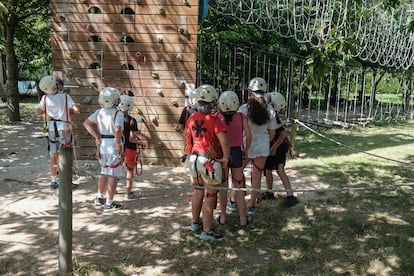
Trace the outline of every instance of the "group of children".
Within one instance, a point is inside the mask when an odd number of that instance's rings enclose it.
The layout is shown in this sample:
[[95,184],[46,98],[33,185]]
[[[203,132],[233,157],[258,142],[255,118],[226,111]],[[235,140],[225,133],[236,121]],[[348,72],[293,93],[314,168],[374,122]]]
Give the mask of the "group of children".
[[[292,145],[278,116],[287,103],[281,94],[275,92],[267,93],[267,84],[264,79],[257,77],[249,82],[249,98],[246,104],[240,105],[238,95],[232,91],[225,91],[219,96],[215,88],[209,84],[202,85],[190,93],[190,106],[184,109],[179,121],[184,133],[193,190],[192,201],[192,219],[191,230],[195,231],[202,230],[200,238],[206,240],[220,240],[224,238],[212,231],[213,211],[216,207],[218,190],[221,213],[216,220],[220,224],[226,224],[226,209],[239,212],[241,227],[245,227],[250,221],[248,215],[253,215],[257,209],[256,204],[258,200],[274,198],[272,169],[276,171],[288,193],[284,203],[287,208],[294,206],[298,201],[292,192],[290,182],[285,170],[286,155]],[[136,195],[132,190],[132,180],[136,163],[137,149],[141,144],[138,134],[137,120],[127,114],[133,105],[131,95],[121,95],[117,89],[108,86],[99,92],[99,102],[101,106],[84,121],[83,125],[90,135],[94,138],[101,170],[98,180],[98,191],[94,201],[94,205],[103,205],[104,212],[122,209],[122,205],[114,201],[118,179],[122,176],[124,164],[127,172],[126,199],[134,199]],[[71,116],[79,111],[70,95],[63,92],[63,82],[54,76],[44,76],[38,86],[45,94],[42,98],[35,113],[38,116],[43,116],[46,123],[48,143],[50,158],[51,188],[58,188],[58,151],[60,147],[71,146],[72,139]],[[246,183],[243,169],[251,162],[251,190],[249,202],[246,206]],[[262,173],[266,178],[267,191],[259,194]],[[229,178],[233,187],[227,202]],[[216,185],[223,189],[212,188]]]
[[[197,231],[201,230],[200,239],[207,240],[224,240],[222,236],[212,231],[213,211],[217,204],[217,193],[221,212],[216,220],[220,224],[226,224],[226,208],[232,211],[238,210],[240,219],[240,226],[245,227],[250,221],[248,215],[253,215],[257,209],[256,204],[259,199],[266,199],[275,198],[272,191],[273,181],[272,169],[276,171],[288,193],[284,204],[288,209],[298,203],[297,198],[293,195],[290,182],[285,170],[286,154],[292,146],[288,139],[286,131],[278,116],[286,104],[282,95],[275,92],[267,93],[267,82],[262,78],[256,77],[249,82],[249,101],[241,106],[236,92],[226,91],[219,95],[213,86],[207,84],[199,86],[190,96],[190,107],[186,107],[183,111],[179,121],[185,134],[186,152],[189,156],[189,166],[192,184],[194,187],[191,201],[192,207],[192,216],[191,231]],[[243,171],[250,161],[252,165],[251,182],[252,189],[249,204],[245,202],[245,191],[246,183]],[[267,191],[259,195],[262,173],[266,176]],[[230,199],[227,203],[229,180],[231,176],[233,190],[230,194]]]
[[[88,133],[94,137],[97,150],[97,157],[102,168],[98,180],[98,191],[94,201],[95,205],[103,205],[103,212],[118,210],[122,208],[121,204],[114,202],[118,179],[123,173],[123,167],[126,166],[126,199],[133,199],[137,196],[132,190],[132,179],[137,163],[137,149],[141,144],[138,134],[137,120],[127,114],[133,105],[131,95],[121,95],[117,89],[110,87],[106,87],[99,92],[99,103],[101,107],[88,117],[83,124]],[[72,134],[71,115],[80,111],[69,94],[64,93],[62,80],[50,75],[42,78],[39,83],[39,87],[45,94],[42,98],[36,110],[35,115],[44,117],[46,127],[50,157],[51,188],[55,189],[59,186],[57,176],[58,170],[58,154],[59,148],[72,146]],[[105,200],[105,192],[108,192]]]

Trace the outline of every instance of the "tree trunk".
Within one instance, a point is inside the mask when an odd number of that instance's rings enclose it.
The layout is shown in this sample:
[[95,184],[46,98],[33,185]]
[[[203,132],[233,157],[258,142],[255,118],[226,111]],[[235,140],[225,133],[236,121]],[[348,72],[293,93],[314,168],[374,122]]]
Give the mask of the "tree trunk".
[[6,33],[5,49],[6,55],[6,93],[8,109],[7,114],[8,120],[12,122],[21,120],[20,115],[19,103],[18,80],[18,66],[14,48],[14,43],[15,27],[18,23],[17,17],[14,13],[10,13],[10,18],[5,27]]

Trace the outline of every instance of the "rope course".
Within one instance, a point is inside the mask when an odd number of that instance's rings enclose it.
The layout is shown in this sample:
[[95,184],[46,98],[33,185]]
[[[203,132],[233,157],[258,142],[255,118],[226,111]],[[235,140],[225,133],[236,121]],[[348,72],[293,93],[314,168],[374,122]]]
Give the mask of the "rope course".
[[197,82],[201,83],[210,78],[221,91],[232,90],[238,93],[241,102],[246,102],[248,94],[245,88],[249,80],[255,76],[260,76],[267,80],[270,88],[285,95],[287,102],[287,108],[284,116],[291,119],[295,113],[297,118],[310,124],[317,124],[329,127],[335,126],[350,127],[375,121],[387,120],[389,122],[400,119],[407,119],[414,118],[414,98],[412,92],[412,82],[409,76],[402,78],[380,68],[374,69],[345,67],[339,68],[332,65],[324,77],[320,78],[317,84],[306,81],[306,77],[310,70],[305,58],[265,50],[263,45],[245,44],[241,41],[237,43],[229,42],[225,44],[221,42],[210,42],[200,36],[200,42],[206,44],[210,43],[213,45],[206,45],[214,55],[213,63],[200,64],[200,71],[207,72],[202,66],[213,67],[212,76],[199,74]]
[[359,41],[359,45],[355,57],[380,65],[400,69],[407,69],[414,65],[414,35],[407,27],[407,18],[411,18],[411,11],[403,8],[389,11],[379,10],[383,1],[375,0],[350,1],[320,0],[300,0],[296,1],[284,0],[216,0],[217,4],[209,6],[215,13],[234,17],[239,19],[240,23],[248,25],[255,25],[263,31],[275,32],[282,37],[293,38],[300,43],[305,43],[317,47],[323,47],[326,41],[346,37]]

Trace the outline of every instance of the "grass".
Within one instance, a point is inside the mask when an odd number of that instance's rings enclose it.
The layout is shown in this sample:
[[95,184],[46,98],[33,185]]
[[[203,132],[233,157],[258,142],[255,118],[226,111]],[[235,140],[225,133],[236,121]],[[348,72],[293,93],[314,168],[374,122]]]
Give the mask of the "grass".
[[[258,206],[258,211],[248,229],[239,229],[237,213],[228,213],[227,225],[215,225],[215,229],[227,239],[222,242],[211,242],[199,241],[198,236],[181,229],[189,224],[187,215],[174,214],[166,208],[157,214],[165,217],[165,225],[152,228],[147,218],[154,214],[143,206],[136,212],[143,214],[141,218],[115,216],[123,230],[117,232],[105,246],[113,249],[113,257],[91,252],[88,256],[79,256],[75,250],[74,271],[76,275],[140,275],[152,269],[151,275],[314,275],[412,275],[414,268],[414,200],[413,186],[401,186],[414,183],[414,120],[389,124],[378,124],[350,130],[338,129],[316,130],[336,143],[301,128],[297,131],[296,146],[301,158],[287,161],[287,167],[299,171],[307,183],[323,183],[327,188],[318,190],[316,184],[313,191],[297,194],[301,204],[287,210],[281,206],[282,200],[262,201]],[[37,103],[37,98],[28,98],[21,101],[22,120],[31,118]],[[94,244],[77,245],[78,250],[86,250]],[[0,122],[5,122],[4,106],[0,110]],[[127,248],[123,248],[119,244],[129,240]],[[275,188],[280,187],[280,182],[277,178]]]
[[[39,102],[39,100],[37,96],[31,96],[29,97],[21,97],[19,106],[20,108],[20,116],[22,121],[30,121],[34,116],[35,109],[36,109]],[[2,103],[1,105],[0,103],[0,125],[9,124],[7,117],[7,105],[6,103]]]
[[[154,266],[158,263],[169,264],[163,271],[151,275],[354,275],[412,275],[414,268],[414,199],[412,186],[397,186],[397,184],[413,184],[414,174],[414,122],[410,121],[391,125],[375,125],[350,131],[339,129],[323,130],[322,134],[341,143],[333,143],[305,130],[299,129],[296,146],[302,158],[288,161],[288,167],[298,169],[305,177],[311,176],[313,182],[324,183],[335,191],[315,191],[308,194],[305,201],[305,194],[298,195],[302,203],[288,210],[281,206],[281,201],[262,201],[259,205],[258,213],[253,216],[253,222],[246,230],[238,227],[238,215],[233,213],[228,214],[226,226],[217,225],[216,230],[227,238],[224,242],[206,242],[198,240],[197,235],[181,232],[173,229],[146,237],[159,247],[156,257],[143,256],[136,262],[123,262],[93,269],[108,275],[128,275],[139,271],[140,266]],[[189,222],[184,219],[176,222],[184,225]],[[352,190],[357,187],[366,187],[366,190]]]

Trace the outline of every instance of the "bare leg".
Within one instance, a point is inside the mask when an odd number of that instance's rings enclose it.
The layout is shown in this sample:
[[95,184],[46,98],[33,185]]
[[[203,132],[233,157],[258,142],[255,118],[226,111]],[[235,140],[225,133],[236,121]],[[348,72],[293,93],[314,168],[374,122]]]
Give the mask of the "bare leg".
[[98,179],[98,193],[103,195],[105,192],[105,191],[107,180],[108,177],[106,176],[99,176]]
[[265,176],[266,182],[266,186],[268,190],[272,190],[273,188],[273,177],[272,170],[266,170],[266,178]]
[[205,196],[204,202],[202,206],[203,224],[203,230],[208,233],[212,230],[213,210],[215,207],[217,200],[217,191],[213,190],[206,190],[206,198]]
[[[220,215],[219,220],[220,224],[225,224],[226,220],[226,216],[227,198],[227,190],[219,190],[219,197],[220,211]],[[228,184],[229,182],[228,178],[229,176],[229,172],[230,171],[226,170],[223,175],[223,181],[220,187],[227,188],[228,188]]]
[[127,168],[127,171],[126,176],[128,179],[126,181],[126,192],[127,194],[131,192],[132,190],[133,181],[132,180],[134,172],[134,169],[132,168]]
[[[245,225],[247,224],[246,212],[245,193],[244,191],[236,191],[236,203],[237,203],[240,220],[240,225],[244,226]],[[245,180],[243,172],[243,168],[235,168],[233,169],[232,170],[232,181],[233,187],[238,188],[245,188]]]
[[[198,189],[194,188],[191,202],[192,214],[192,219],[194,223],[201,223],[200,215],[202,208],[204,196],[204,190],[202,189]],[[193,185],[197,185],[197,178],[194,178],[192,179]]]
[[[266,157],[257,157],[253,159],[252,170],[252,182],[251,184],[253,189],[260,189],[261,183],[261,177],[263,169],[265,165],[266,159]],[[251,207],[255,206],[256,201],[259,194],[259,192],[257,191],[253,191],[251,192],[250,205]]]
[[57,176],[58,168],[58,153],[52,153],[54,154],[50,154],[50,173],[51,177],[55,177]]
[[115,177],[108,177],[108,196],[107,200],[108,200],[112,201],[116,192],[117,185],[118,179]]
[[293,192],[291,190],[291,184],[289,178],[286,173],[285,171],[284,164],[279,164],[277,169],[277,173],[284,187],[287,191],[287,196],[289,196],[293,195]]

